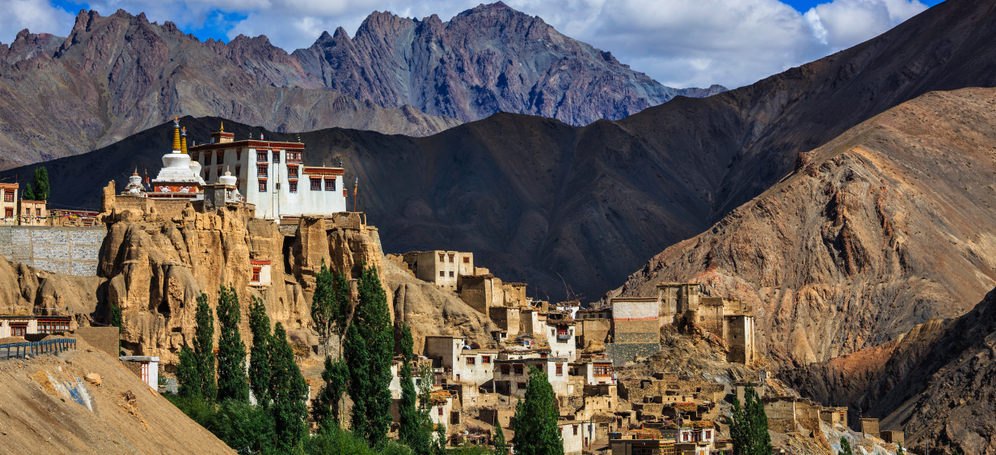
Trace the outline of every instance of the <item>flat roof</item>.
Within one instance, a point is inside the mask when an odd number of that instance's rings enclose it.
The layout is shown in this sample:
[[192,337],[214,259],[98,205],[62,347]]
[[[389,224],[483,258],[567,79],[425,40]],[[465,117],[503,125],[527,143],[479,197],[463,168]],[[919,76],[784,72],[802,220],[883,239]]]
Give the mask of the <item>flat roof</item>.
[[211,150],[243,147],[252,148],[271,148],[297,150],[304,150],[304,143],[298,142],[264,141],[266,140],[240,140],[242,141],[223,142],[219,142],[207,144],[202,144],[189,147],[187,152],[213,151]]
[[159,362],[161,358],[150,356],[120,356],[119,359],[121,361],[126,361],[147,362]]

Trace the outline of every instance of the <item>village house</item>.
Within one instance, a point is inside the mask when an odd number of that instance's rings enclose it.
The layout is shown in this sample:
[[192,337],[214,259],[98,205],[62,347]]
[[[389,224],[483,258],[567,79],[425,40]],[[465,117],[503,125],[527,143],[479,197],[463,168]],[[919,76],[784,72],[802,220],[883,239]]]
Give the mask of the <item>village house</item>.
[[747,305],[737,300],[703,296],[700,291],[700,285],[692,283],[661,283],[657,285],[660,310],[660,320],[663,325],[692,325],[720,337],[728,345],[727,361],[745,364],[751,364],[756,357],[755,321],[752,309]]
[[[548,342],[552,355],[559,357],[564,357],[573,362],[577,357],[577,353],[575,333],[575,325],[573,320],[564,318],[562,313],[552,313],[547,315],[546,326],[547,326],[546,333]],[[561,316],[552,319],[553,316]]]
[[17,204],[18,200],[19,186],[17,183],[0,183],[0,207],[2,207],[2,213],[3,217],[0,224],[5,225],[18,225],[18,209]]
[[5,315],[0,317],[0,338],[17,337],[24,337],[28,335],[40,335],[62,333],[71,331],[75,324],[70,316],[45,316],[23,315]]
[[570,363],[569,372],[570,375],[584,377],[584,385],[606,385],[604,384],[616,385],[616,380],[612,366],[612,361],[608,359],[589,359],[579,361]]
[[494,388],[497,393],[516,397],[520,399],[524,398],[530,369],[535,368],[545,371],[555,394],[559,397],[571,396],[574,392],[569,386],[568,375],[568,363],[566,358],[548,357],[540,358],[503,359],[496,362],[494,373]]
[[118,359],[123,363],[126,368],[134,373],[154,391],[158,391],[159,367],[160,360],[159,357],[141,356],[122,356]]
[[[409,269],[418,279],[432,283],[441,288],[454,291],[458,291],[458,279],[462,276],[476,276],[473,258],[473,253],[452,251],[434,250],[432,251],[410,252],[403,254],[403,262],[408,265]],[[482,295],[480,300],[484,301],[486,297]]]
[[425,343],[425,355],[432,360],[434,368],[442,368],[448,380],[452,380],[458,382],[467,381],[482,385],[492,380],[493,376],[494,364],[498,357],[498,350],[492,350],[480,349],[474,350],[467,347],[463,338],[448,336],[427,336]]
[[653,439],[611,439],[610,444],[611,455],[645,455],[649,454],[658,455],[678,455],[675,449],[675,440]]

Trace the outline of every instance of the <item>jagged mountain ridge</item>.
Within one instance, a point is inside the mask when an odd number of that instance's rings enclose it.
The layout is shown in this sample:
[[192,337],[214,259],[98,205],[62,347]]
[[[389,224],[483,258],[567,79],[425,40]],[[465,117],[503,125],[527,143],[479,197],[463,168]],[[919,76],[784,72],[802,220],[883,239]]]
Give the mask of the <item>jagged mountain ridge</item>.
[[540,18],[527,15],[498,2],[466,10],[445,23],[436,14],[421,20],[400,17],[387,12],[376,12],[367,17],[352,40],[340,26],[332,36],[326,32],[310,47],[292,52],[308,73],[323,81],[327,87],[385,107],[414,106],[429,114],[447,116],[466,121],[478,120],[499,112],[521,113],[554,118],[576,126],[585,125],[599,119],[616,120],[679,96],[708,96],[726,90],[718,84],[706,89],[676,89],[667,87],[619,62],[609,53],[562,35]]
[[[11,46],[0,45],[0,117],[5,125],[0,131],[0,144],[6,152],[0,158],[0,169],[85,152],[110,144],[178,115],[217,115],[278,130],[297,131],[340,126],[419,135],[434,133],[460,123],[453,119],[430,116],[412,108],[384,109],[325,88],[302,71],[295,59],[269,44],[265,37],[252,40],[238,39],[226,46],[213,42],[202,43],[192,36],[181,33],[170,21],[160,25],[148,22],[143,13],[135,17],[121,10],[106,18],[93,11],[79,14],[70,36],[64,39],[45,34],[35,35],[23,30]],[[239,68],[237,63],[252,68],[252,73]]]

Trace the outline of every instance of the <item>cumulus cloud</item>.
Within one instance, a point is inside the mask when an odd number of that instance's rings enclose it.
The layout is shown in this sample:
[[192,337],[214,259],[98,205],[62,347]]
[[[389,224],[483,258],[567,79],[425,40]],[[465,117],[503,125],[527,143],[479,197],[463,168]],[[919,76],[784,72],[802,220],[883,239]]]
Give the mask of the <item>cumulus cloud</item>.
[[73,23],[73,16],[69,13],[46,2],[40,2],[29,0],[0,0],[0,11],[4,12],[0,16],[0,42],[11,44],[18,32],[26,28],[35,34],[44,32],[58,34],[63,30],[69,30]]
[[[564,34],[611,52],[621,61],[669,86],[682,87],[722,84],[733,89],[870,39],[927,8],[920,0],[832,0],[816,6],[803,13],[777,0],[504,0],[511,7],[542,18]],[[289,51],[310,46],[324,30],[331,32],[341,25],[352,37],[364,18],[374,10],[389,11],[404,17],[423,18],[436,13],[443,21],[486,0],[440,0],[417,2],[407,0],[192,0],[98,0],[88,5],[106,15],[122,8],[135,14],[144,10],[151,21],[172,21],[185,31],[209,28],[225,30],[228,37],[266,35],[273,44]],[[0,18],[0,37],[12,37],[22,26],[8,24],[34,21],[31,30],[69,30],[58,23],[65,18],[46,3],[23,0],[0,0],[0,5],[15,5],[48,13],[34,14],[26,12]]]

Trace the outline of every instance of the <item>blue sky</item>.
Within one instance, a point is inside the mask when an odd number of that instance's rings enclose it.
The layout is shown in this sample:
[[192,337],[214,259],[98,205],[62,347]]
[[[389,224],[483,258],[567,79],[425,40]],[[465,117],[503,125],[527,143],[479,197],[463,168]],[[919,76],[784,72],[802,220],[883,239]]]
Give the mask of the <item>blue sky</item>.
[[[544,19],[562,33],[613,53],[619,60],[671,87],[706,86],[716,83],[735,88],[854,45],[871,38],[934,5],[939,0],[504,0],[509,6]],[[184,31],[203,39],[212,38],[227,41],[238,35],[266,35],[273,44],[289,51],[311,45],[323,31],[332,31],[340,25],[352,36],[364,18],[373,10],[390,11],[401,16],[421,18],[437,13],[444,21],[478,4],[483,0],[93,0],[85,2],[68,0],[0,0],[0,42],[9,43],[21,28],[67,36],[74,18],[80,9],[95,9],[102,15],[110,15],[120,8],[134,14],[145,12],[150,21],[171,21]]]

